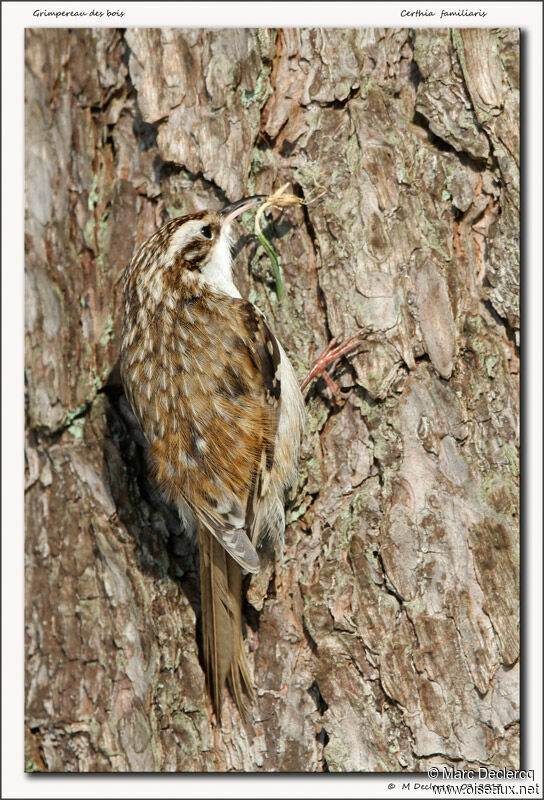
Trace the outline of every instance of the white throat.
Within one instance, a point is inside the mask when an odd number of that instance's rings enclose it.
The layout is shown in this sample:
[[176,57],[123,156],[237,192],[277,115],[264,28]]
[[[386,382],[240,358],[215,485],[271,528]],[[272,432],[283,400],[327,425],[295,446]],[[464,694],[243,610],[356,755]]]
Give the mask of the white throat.
[[200,272],[206,282],[211,288],[228,295],[232,297],[240,298],[241,296],[233,282],[232,273],[232,261],[230,249],[230,239],[226,231],[222,231],[219,240],[213,249],[210,260]]

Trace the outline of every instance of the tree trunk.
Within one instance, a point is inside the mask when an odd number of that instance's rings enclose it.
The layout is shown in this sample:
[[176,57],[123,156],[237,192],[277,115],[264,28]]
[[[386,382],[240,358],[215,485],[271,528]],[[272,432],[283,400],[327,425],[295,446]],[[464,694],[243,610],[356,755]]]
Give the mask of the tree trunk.
[[[517,30],[358,29],[206,30],[28,29],[26,43],[26,384],[27,388],[26,603],[27,771],[423,771],[435,764],[519,766],[518,510],[519,144],[519,34]],[[116,369],[122,319],[121,275],[135,248],[168,218],[206,207],[218,208],[247,194],[270,192],[286,182],[309,201],[307,207],[268,213],[267,235],[280,255],[286,296],[278,303],[269,260],[247,224],[240,224],[236,276],[240,290],[263,310],[302,378],[329,340],[364,328],[361,348],[335,367],[336,395],[321,378],[307,389],[307,426],[297,490],[289,500],[285,552],[246,583],[245,644],[258,691],[251,722],[242,723],[230,697],[225,700],[222,728],[213,727],[199,654],[198,555],[175,514],[157,497],[146,471],[143,449],[133,430]]]

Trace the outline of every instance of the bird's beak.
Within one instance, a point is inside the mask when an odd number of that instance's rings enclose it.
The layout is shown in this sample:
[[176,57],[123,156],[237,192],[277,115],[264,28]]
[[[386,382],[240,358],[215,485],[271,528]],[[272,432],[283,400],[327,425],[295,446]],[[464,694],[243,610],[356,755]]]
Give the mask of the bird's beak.
[[239,215],[257,205],[266,198],[266,195],[255,195],[240,200],[227,206],[220,211],[221,225],[222,229],[226,227]]

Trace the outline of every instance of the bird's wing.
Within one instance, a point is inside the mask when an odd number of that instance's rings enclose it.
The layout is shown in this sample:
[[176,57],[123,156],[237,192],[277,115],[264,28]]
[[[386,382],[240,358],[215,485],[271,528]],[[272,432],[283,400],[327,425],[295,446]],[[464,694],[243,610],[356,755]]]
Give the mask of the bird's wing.
[[[185,469],[180,487],[184,498],[198,518],[236,561],[248,572],[257,572],[260,560],[252,543],[258,505],[266,490],[274,461],[274,450],[281,403],[280,348],[262,313],[250,303],[241,299],[225,298],[214,302],[215,329],[192,327],[191,334],[195,352],[204,351],[209,362],[191,376],[191,368],[185,377],[186,401],[178,426],[186,432],[181,438],[189,463]],[[191,362],[191,350],[186,348],[185,357]]]

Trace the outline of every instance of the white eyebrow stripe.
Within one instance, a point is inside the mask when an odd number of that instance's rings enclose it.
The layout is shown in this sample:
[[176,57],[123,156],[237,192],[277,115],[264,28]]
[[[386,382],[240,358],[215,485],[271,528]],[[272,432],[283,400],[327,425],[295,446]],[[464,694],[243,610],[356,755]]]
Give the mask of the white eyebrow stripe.
[[196,238],[198,233],[203,225],[207,224],[205,220],[197,219],[199,220],[189,220],[180,226],[171,237],[169,245],[165,255],[165,263],[167,265],[173,262],[177,253],[187,244],[191,241]]

